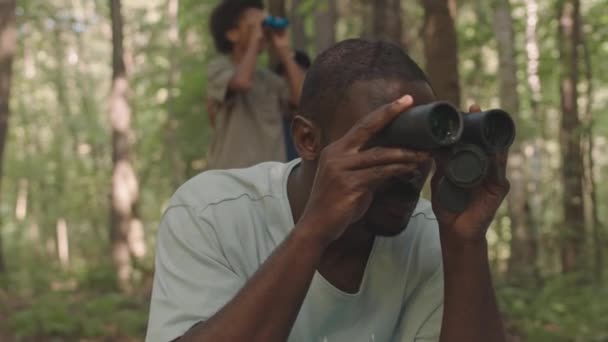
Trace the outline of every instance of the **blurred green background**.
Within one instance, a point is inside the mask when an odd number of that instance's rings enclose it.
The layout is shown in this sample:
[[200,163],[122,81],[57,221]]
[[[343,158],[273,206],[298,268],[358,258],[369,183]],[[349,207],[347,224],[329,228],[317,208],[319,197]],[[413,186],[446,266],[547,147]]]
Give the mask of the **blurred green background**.
[[[203,170],[212,132],[207,119],[205,95],[207,60],[215,54],[207,20],[216,0],[0,0],[0,129],[0,144],[3,148],[0,199],[0,341],[143,341],[153,273],[154,242],[159,218],[170,195],[183,181]],[[484,108],[502,107],[514,114],[518,122],[518,140],[512,151],[509,175],[513,187],[489,234],[495,282],[512,341],[608,341],[608,288],[606,284],[608,233],[608,170],[608,2],[601,0],[270,0],[270,11],[291,17],[293,46],[314,56],[337,40],[359,36],[392,40],[403,46],[421,65],[440,66],[426,69],[441,96],[465,107],[476,101]],[[122,12],[122,21],[111,17],[111,3]],[[113,40],[113,31],[122,30],[123,41]]]

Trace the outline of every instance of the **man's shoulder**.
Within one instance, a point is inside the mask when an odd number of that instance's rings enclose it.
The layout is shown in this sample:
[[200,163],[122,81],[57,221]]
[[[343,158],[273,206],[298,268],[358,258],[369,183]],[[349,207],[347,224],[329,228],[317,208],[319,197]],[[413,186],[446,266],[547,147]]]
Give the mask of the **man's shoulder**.
[[198,210],[205,210],[208,206],[232,202],[238,199],[244,198],[254,201],[267,197],[280,196],[280,189],[278,183],[287,165],[279,162],[265,162],[248,168],[236,169],[212,170],[203,172],[184,183],[174,194],[169,202],[169,206],[183,205]]

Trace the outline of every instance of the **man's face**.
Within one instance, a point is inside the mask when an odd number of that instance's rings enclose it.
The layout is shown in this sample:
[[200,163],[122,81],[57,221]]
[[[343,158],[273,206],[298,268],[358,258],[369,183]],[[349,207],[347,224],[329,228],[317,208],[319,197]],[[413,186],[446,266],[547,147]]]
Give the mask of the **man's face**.
[[[360,81],[353,84],[343,102],[328,125],[326,141],[332,142],[340,138],[361,118],[384,104],[390,103],[405,94],[413,96],[415,106],[429,103],[436,100],[429,86],[424,82],[413,82],[405,83],[397,81],[373,80],[375,81]],[[361,222],[368,230],[377,235],[384,236],[396,236],[404,230],[417,204],[421,190],[431,170],[431,161],[424,164],[420,164],[416,172],[412,175],[394,178],[381,185],[375,192],[373,202]]]

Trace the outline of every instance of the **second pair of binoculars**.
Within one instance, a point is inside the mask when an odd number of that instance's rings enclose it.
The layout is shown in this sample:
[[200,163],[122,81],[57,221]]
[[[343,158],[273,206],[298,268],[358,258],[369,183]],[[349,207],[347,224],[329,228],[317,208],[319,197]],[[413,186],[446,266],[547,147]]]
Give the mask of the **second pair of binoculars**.
[[285,29],[289,26],[289,22],[287,18],[269,15],[262,20],[262,25],[264,28],[268,28],[272,30],[281,30]]
[[445,177],[440,180],[438,194],[440,201],[444,207],[453,212],[461,212],[467,207],[470,200],[472,189],[481,183],[485,177],[488,169],[489,155],[495,153],[506,152],[515,139],[515,125],[509,113],[499,109],[495,109],[474,113],[463,113],[448,102],[439,101],[417,106],[401,114],[380,133],[374,145],[411,148],[417,150],[440,150],[442,157],[442,166]]

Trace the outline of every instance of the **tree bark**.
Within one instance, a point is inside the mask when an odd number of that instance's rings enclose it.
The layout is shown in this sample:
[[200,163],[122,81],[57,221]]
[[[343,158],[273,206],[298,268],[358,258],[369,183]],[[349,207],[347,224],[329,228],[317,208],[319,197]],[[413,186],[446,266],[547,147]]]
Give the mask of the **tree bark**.
[[375,39],[378,39],[392,42],[404,48],[406,48],[404,37],[404,33],[402,21],[402,13],[401,0],[378,0],[373,2],[373,13],[372,18],[373,22],[372,27],[372,34]]
[[132,234],[132,227],[137,224],[136,208],[138,197],[138,181],[132,164],[133,146],[133,134],[131,128],[131,108],[128,100],[129,88],[124,56],[123,43],[123,21],[121,13],[121,0],[110,0],[111,8],[113,55],[113,66],[112,85],[110,99],[110,122],[112,130],[112,157],[113,163],[111,197],[111,228],[110,235],[112,247],[112,258],[116,268],[118,284],[121,290],[129,292],[131,288],[130,281],[132,269],[132,264],[129,238]]
[[334,45],[336,40],[335,35],[335,27],[337,16],[336,0],[321,1],[319,6],[317,6],[314,16],[315,24],[315,35],[314,39],[315,43],[315,48],[317,55]]
[[291,29],[293,45],[295,49],[303,51],[307,51],[309,42],[306,34],[305,25],[305,16],[299,13],[300,4],[304,1],[300,0],[292,0],[291,8],[290,12],[291,16]]
[[[12,74],[12,62],[16,47],[16,27],[15,18],[16,0],[0,0],[0,181],[2,177],[4,150],[8,132],[8,126],[10,111],[9,105]],[[0,230],[0,274],[5,272],[6,268],[4,258],[2,235]]]
[[175,189],[185,181],[185,166],[178,149],[176,139],[177,130],[179,125],[175,111],[175,87],[178,77],[177,56],[179,41],[179,25],[178,18],[179,0],[168,0],[167,5],[167,11],[169,23],[168,33],[169,49],[169,54],[168,59],[169,63],[168,78],[167,82],[168,96],[166,104],[167,108],[167,122],[165,128],[166,141],[167,145],[167,150],[170,155],[172,180]]
[[562,113],[560,135],[560,139],[562,162],[562,174],[564,187],[562,204],[564,215],[561,250],[562,272],[568,273],[579,269],[582,265],[582,252],[585,234],[584,225],[585,218],[583,204],[583,179],[584,175],[582,153],[580,145],[581,141],[581,130],[578,107],[578,92],[577,87],[579,79],[580,0],[561,0],[559,6],[559,13],[558,38],[560,52],[561,70],[560,92]]
[[592,228],[593,244],[593,273],[598,284],[603,283],[603,240],[602,233],[603,229],[598,210],[598,204],[597,189],[594,170],[595,170],[595,163],[593,157],[595,147],[594,138],[594,127],[595,121],[593,115],[593,95],[594,91],[593,82],[593,71],[590,51],[584,33],[580,30],[580,43],[583,55],[584,74],[586,85],[586,103],[583,117],[585,128],[585,143],[585,178],[584,187],[587,195],[585,205],[589,217],[588,221]]
[[[538,14],[538,4],[536,0],[526,0],[526,35],[527,75],[527,81],[529,89],[531,93],[531,109],[533,113],[539,113],[539,104],[541,97],[541,87],[540,78],[538,72],[540,55],[536,30],[537,32]],[[541,116],[540,118],[543,123],[546,120]]]
[[[511,240],[510,244],[511,250],[507,272],[507,276],[511,282],[516,282],[534,279],[535,274],[536,254],[534,228],[527,225],[529,219],[527,218],[529,205],[528,201],[526,169],[525,171],[526,160],[520,141],[524,138],[520,135],[516,140],[511,148],[508,167],[508,177],[512,185],[507,200],[511,225]],[[512,114],[517,126],[521,127],[521,121],[519,117],[520,103],[517,87],[517,69],[514,45],[514,33],[509,0],[496,0],[494,11],[494,31],[498,47],[499,61],[499,76],[500,104],[503,109]]]
[[426,61],[426,72],[439,100],[446,100],[457,106],[460,106],[460,91],[458,67],[458,49],[457,38],[454,19],[455,15],[455,0],[421,0],[425,12],[423,29],[424,49],[424,53]]

